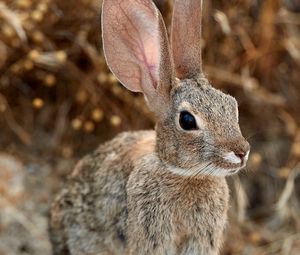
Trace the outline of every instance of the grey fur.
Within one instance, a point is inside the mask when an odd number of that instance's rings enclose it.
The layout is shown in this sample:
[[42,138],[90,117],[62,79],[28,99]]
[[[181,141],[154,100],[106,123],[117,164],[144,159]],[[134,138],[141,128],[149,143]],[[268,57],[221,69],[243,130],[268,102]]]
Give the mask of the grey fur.
[[[149,102],[157,116],[156,131],[146,131],[122,133],[112,140],[102,145],[79,162],[70,176],[66,185],[54,201],[51,208],[50,233],[55,255],[112,255],[217,255],[223,240],[223,232],[226,225],[229,194],[225,177],[235,173],[245,166],[246,158],[238,163],[234,162],[238,154],[245,154],[249,152],[249,145],[242,135],[239,127],[237,102],[234,98],[213,88],[205,78],[200,74],[180,80],[175,79],[173,70],[161,71],[160,76],[170,83],[159,82],[156,93],[162,98],[156,100],[154,95]],[[182,129],[179,124],[179,115],[182,110],[188,111],[197,119],[198,130],[188,131]],[[155,10],[148,0],[136,0],[150,6],[149,10]],[[167,40],[164,38],[161,48],[164,54]],[[162,57],[172,66],[168,53]],[[120,4],[121,0],[108,0]],[[114,3],[110,2],[114,9],[118,9]],[[157,25],[162,26],[160,17]],[[185,59],[184,65],[191,66]],[[154,19],[158,17],[154,11]],[[176,0],[177,4],[183,3]]]
[[[217,254],[223,240],[223,230],[226,224],[228,203],[228,190],[225,178],[212,175],[210,167],[204,168],[202,173],[195,173],[188,176],[177,175],[169,171],[170,164],[188,170],[205,162],[214,163],[230,170],[229,164],[221,161],[220,154],[222,150],[229,151],[239,147],[249,147],[240,133],[235,110],[237,106],[235,99],[213,88],[203,79],[197,80],[185,80],[172,90],[172,107],[164,120],[159,121],[155,131],[143,131],[131,133],[124,133],[99,147],[96,151],[79,162],[72,174],[66,186],[54,202],[51,211],[51,234],[55,254],[70,254],[74,255],[85,254],[195,254],[210,255]],[[187,101],[195,112],[199,112],[209,125],[206,129],[190,133],[176,128],[178,106]]]

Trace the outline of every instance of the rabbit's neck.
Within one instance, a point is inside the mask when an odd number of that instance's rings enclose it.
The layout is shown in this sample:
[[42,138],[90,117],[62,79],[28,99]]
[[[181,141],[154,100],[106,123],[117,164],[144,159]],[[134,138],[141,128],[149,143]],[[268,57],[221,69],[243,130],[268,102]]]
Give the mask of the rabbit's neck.
[[[161,252],[157,254],[169,254],[167,251],[174,251],[170,254],[197,254],[206,255],[216,254],[222,242],[224,229],[227,221],[228,197],[229,197],[227,184],[225,178],[209,176],[203,176],[203,178],[196,178],[184,177],[165,169],[154,156],[148,157],[139,170],[133,172],[129,179],[128,188],[129,186],[128,195],[129,222],[128,229],[129,233],[139,233],[132,242],[131,245],[138,241],[145,242],[149,246],[144,248],[150,253],[156,250]],[[185,253],[182,251],[194,251],[194,253]],[[138,235],[141,240],[135,240]],[[144,237],[141,233],[145,233]]]

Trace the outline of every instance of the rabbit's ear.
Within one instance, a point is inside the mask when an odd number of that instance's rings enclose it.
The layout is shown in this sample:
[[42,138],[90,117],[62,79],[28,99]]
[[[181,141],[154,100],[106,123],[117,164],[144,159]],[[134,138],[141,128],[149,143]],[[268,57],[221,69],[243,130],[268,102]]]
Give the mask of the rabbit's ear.
[[108,65],[111,70],[124,86],[132,91],[139,92],[143,92],[147,98],[151,109],[156,108],[161,102],[161,100],[166,101],[169,97],[170,89],[175,79],[174,70],[169,47],[165,25],[159,12],[152,0],[104,0],[102,12],[102,32],[104,52]]
[[202,72],[201,53],[201,47],[200,43],[201,39],[201,32],[202,10],[202,0],[175,0],[174,7],[172,22],[172,31],[171,35],[172,39],[172,47],[174,59],[175,66],[177,77],[181,79],[194,77],[198,75]]

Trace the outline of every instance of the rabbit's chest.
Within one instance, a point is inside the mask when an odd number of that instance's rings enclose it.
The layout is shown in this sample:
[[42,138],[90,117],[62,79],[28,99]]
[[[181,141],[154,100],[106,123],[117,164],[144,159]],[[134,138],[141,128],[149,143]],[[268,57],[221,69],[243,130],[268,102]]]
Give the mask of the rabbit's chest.
[[221,208],[212,208],[206,205],[196,203],[192,204],[188,207],[182,207],[179,202],[162,201],[158,202],[153,198],[150,202],[144,203],[141,207],[136,206],[135,211],[131,215],[135,221],[131,221],[129,226],[134,228],[133,232],[139,233],[139,237],[151,254],[186,255],[198,254],[203,255],[213,254],[219,248],[222,237],[223,231],[226,221],[226,214],[225,207]]
[[168,254],[212,254],[208,252],[216,249],[219,247],[219,243],[222,238],[223,230],[226,223],[226,205],[218,204],[220,205],[212,204],[203,204],[203,201],[195,199],[194,201],[189,201],[184,205],[183,201],[174,202],[172,207],[165,211],[162,208],[161,213],[163,214],[162,219],[163,224],[160,226],[161,230],[157,229],[156,231],[160,231],[165,234],[162,238],[164,241],[163,247],[167,247],[165,251],[174,251]]
[[139,240],[144,243],[146,248],[154,254],[191,254],[213,254],[218,248],[222,239],[223,230],[225,226],[227,217],[228,189],[225,181],[217,184],[212,182],[199,183],[195,182],[183,183],[182,180],[160,177],[149,180],[145,174],[142,181],[128,192],[129,212],[128,232],[135,235],[135,240]]

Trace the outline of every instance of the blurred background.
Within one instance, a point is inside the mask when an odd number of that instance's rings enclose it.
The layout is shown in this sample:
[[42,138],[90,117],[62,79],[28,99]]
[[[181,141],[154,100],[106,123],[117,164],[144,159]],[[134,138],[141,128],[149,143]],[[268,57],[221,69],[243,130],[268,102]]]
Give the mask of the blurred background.
[[[0,0],[0,227],[0,255],[39,254],[52,254],[47,231],[48,208],[54,195],[62,186],[77,160],[85,154],[92,151],[100,143],[109,139],[121,131],[154,128],[154,118],[145,106],[142,96],[126,91],[109,71],[104,61],[101,42],[100,19],[101,0]],[[299,255],[300,251],[300,72],[300,0],[213,0],[205,2],[202,43],[205,73],[214,86],[236,97],[240,106],[240,123],[243,132],[251,144],[252,150],[248,167],[237,176],[228,178],[231,194],[230,220],[226,233],[227,239],[221,254],[259,255],[268,254]],[[155,0],[170,28],[172,0]]]

